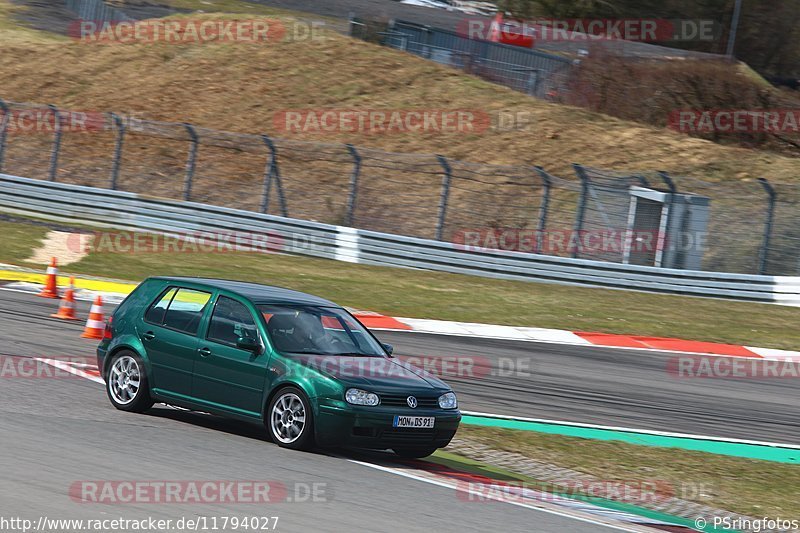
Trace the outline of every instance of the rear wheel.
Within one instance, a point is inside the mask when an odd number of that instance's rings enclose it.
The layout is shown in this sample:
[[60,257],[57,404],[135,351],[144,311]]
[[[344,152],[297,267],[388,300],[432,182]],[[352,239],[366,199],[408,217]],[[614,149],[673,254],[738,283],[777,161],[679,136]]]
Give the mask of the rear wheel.
[[129,350],[122,350],[114,354],[110,363],[106,383],[106,391],[111,402],[116,408],[124,411],[140,413],[152,407],[154,403],[151,397],[145,369],[141,357]]
[[407,458],[423,458],[433,454],[437,449],[436,447],[401,447],[399,448],[393,448],[393,452],[400,457]]
[[309,401],[304,393],[296,387],[287,387],[278,391],[270,403],[266,415],[266,424],[274,442],[283,447],[292,449],[303,450],[311,448],[314,443],[313,413]]

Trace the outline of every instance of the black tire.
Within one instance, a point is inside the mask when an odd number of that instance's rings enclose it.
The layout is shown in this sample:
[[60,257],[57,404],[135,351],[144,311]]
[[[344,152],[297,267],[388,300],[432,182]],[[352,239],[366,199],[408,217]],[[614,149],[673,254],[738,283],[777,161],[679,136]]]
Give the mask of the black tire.
[[[154,403],[151,397],[146,372],[143,361],[135,352],[128,350],[121,350],[113,355],[109,364],[106,379],[106,389],[107,395],[113,406],[121,411],[140,413],[150,409]],[[131,393],[130,389],[137,376],[139,385],[135,393]],[[123,367],[128,367],[127,372],[119,372],[118,363]],[[127,375],[127,387],[123,387],[123,381]],[[134,364],[128,365],[132,360]],[[122,376],[118,380],[116,376]]]
[[408,458],[417,459],[427,457],[433,454],[438,448],[436,447],[400,447],[398,448],[393,448],[394,453],[400,457],[404,458]]
[[[271,400],[265,413],[264,422],[271,439],[281,447],[297,450],[310,450],[314,445],[314,419],[310,401],[303,391],[293,386],[287,386],[277,391]],[[302,427],[296,435],[291,427],[297,428],[297,417],[301,405],[303,420]],[[287,413],[291,413],[292,418],[288,418]],[[281,406],[275,410],[280,402]],[[275,411],[282,411],[280,415]]]

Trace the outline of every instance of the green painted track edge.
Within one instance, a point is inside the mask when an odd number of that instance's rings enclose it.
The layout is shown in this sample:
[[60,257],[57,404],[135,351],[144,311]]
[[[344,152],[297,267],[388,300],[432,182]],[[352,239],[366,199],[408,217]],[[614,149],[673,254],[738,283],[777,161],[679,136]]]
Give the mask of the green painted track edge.
[[463,415],[462,420],[464,424],[535,432],[606,441],[620,441],[636,445],[672,448],[782,463],[800,464],[800,449],[788,448],[777,446],[711,440],[700,438],[678,437],[619,430],[605,429],[552,423],[468,415]]

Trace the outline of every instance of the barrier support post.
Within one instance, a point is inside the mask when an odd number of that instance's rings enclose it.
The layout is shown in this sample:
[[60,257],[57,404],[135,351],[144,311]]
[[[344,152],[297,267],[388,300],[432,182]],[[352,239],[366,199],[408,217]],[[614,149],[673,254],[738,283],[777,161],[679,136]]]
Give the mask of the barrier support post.
[[534,253],[541,253],[546,227],[552,183],[550,175],[540,166],[536,166],[535,168],[542,180],[542,195],[538,218]]
[[265,135],[261,135],[261,139],[270,151],[270,155],[265,168],[262,198],[260,209],[262,213],[268,213],[270,201],[270,197],[273,179],[275,182],[278,194],[281,212],[281,216],[288,217],[288,211],[280,174],[280,169],[278,163],[278,158],[277,149],[269,136]]
[[112,164],[109,188],[116,191],[119,174],[125,131],[125,126],[121,118],[113,112],[110,115],[114,123],[117,133]]
[[669,232],[671,225],[674,199],[677,192],[677,188],[674,182],[667,172],[659,170],[658,174],[669,190],[666,205],[666,214],[663,218],[663,223],[660,229],[660,233],[658,237],[658,241],[654,266],[658,267],[662,266],[664,252],[669,245]]
[[3,114],[0,120],[0,172],[2,172],[4,159],[7,129],[10,118],[9,115],[9,106],[0,98],[0,109]]
[[347,148],[353,159],[354,166],[350,181],[350,188],[348,198],[346,221],[346,225],[352,226],[353,224],[357,198],[358,182],[360,174],[362,159],[356,148],[351,144],[346,144]]
[[438,217],[435,235],[436,240],[441,241],[443,237],[444,224],[445,224],[448,205],[450,185],[452,178],[452,169],[446,158],[437,154],[437,158],[443,170],[443,176],[438,211]]
[[571,255],[572,258],[578,258],[580,250],[581,236],[583,229],[587,200],[590,184],[589,178],[583,166],[573,162],[573,167],[581,182],[581,191],[578,203],[574,228],[574,234],[571,240],[574,244]]
[[767,179],[761,177],[757,179],[767,193],[768,197],[768,207],[763,236],[762,245],[759,253],[758,274],[762,275],[766,274],[768,262],[768,256],[772,233],[777,194],[773,186],[769,183]]
[[61,116],[56,106],[51,104],[47,106],[53,114],[54,119],[54,132],[53,143],[51,149],[50,163],[49,167],[48,176],[48,181],[55,181],[58,165],[62,136],[62,131]]
[[186,169],[184,183],[183,199],[188,202],[191,198],[192,184],[195,171],[196,160],[199,142],[199,138],[195,129],[190,123],[183,123],[183,126],[186,130],[190,138],[191,145],[187,156]]

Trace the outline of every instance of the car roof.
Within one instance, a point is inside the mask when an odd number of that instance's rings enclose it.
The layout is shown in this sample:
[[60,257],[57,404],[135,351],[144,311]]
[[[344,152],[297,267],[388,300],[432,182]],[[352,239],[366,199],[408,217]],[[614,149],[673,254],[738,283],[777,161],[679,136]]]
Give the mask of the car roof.
[[281,303],[290,304],[313,305],[331,307],[342,307],[337,304],[322,298],[309,294],[285,288],[241,281],[211,278],[189,277],[172,277],[160,276],[149,279],[155,279],[204,285],[210,288],[222,289],[236,293],[258,304],[276,304]]

